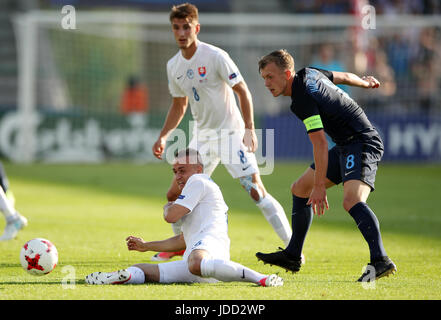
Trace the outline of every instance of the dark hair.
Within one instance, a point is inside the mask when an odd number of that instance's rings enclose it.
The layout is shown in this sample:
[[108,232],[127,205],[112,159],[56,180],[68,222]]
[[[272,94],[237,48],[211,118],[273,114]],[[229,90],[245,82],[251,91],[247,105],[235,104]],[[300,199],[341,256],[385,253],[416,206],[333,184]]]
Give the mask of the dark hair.
[[294,59],[285,49],[281,49],[272,52],[269,54],[264,56],[260,59],[258,63],[259,67],[259,72],[264,68],[270,63],[275,63],[280,69],[285,70],[289,70],[293,72],[294,72]]
[[176,6],[176,5],[172,7],[169,18],[171,22],[174,18],[178,19],[188,19],[189,22],[196,21],[198,21],[198,10],[196,6],[192,4],[188,3],[184,3]]
[[202,158],[200,154],[197,150],[190,148],[185,148],[187,149],[176,150],[174,154],[175,158],[176,159],[177,159],[184,156],[189,158],[189,163],[192,164],[197,164],[203,167],[203,165]]

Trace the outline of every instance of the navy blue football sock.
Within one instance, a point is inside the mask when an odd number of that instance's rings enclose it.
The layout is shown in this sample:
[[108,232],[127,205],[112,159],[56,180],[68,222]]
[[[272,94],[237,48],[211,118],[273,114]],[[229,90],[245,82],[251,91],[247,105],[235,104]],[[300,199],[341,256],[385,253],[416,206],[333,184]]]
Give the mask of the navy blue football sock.
[[305,204],[308,202],[308,198],[301,198],[293,195],[292,225],[292,236],[290,242],[285,250],[285,252],[295,260],[300,260],[301,255],[304,242],[308,231],[312,222],[313,216],[312,206]]
[[378,220],[376,216],[366,203],[362,202],[359,202],[348,211],[355,221],[364,238],[368,244],[370,252],[370,256],[371,262],[373,262],[387,256],[387,255],[383,246]]

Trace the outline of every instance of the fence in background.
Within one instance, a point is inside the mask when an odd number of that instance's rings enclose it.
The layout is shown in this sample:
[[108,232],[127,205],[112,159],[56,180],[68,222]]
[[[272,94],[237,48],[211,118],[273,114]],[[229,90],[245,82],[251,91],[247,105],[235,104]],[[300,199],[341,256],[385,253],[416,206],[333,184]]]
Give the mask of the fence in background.
[[[18,46],[19,78],[18,107],[14,110],[2,113],[0,120],[0,153],[14,161],[98,161],[133,158],[143,162],[152,160],[151,147],[159,132],[171,101],[167,86],[166,63],[177,51],[166,13],[100,12],[77,12],[75,29],[63,29],[61,25],[62,13],[47,11],[32,11],[15,17],[14,22]],[[382,86],[377,90],[342,87],[362,106],[381,132],[386,145],[385,160],[441,161],[441,18],[437,16],[412,16],[376,17],[375,29],[362,29],[360,19],[350,15],[220,14],[206,13],[200,17],[202,28],[198,39],[220,47],[227,51],[239,67],[252,93],[258,126],[274,130],[276,159],[311,159],[311,150],[302,124],[289,113],[289,98],[273,98],[265,88],[257,69],[257,62],[260,57],[276,49],[285,48],[294,55],[297,70],[307,65],[332,70],[347,70],[361,75],[372,74],[381,80]],[[129,83],[141,85],[143,93],[138,98],[146,111],[140,116],[132,116],[123,111],[124,95]],[[188,131],[185,122],[181,127]]]

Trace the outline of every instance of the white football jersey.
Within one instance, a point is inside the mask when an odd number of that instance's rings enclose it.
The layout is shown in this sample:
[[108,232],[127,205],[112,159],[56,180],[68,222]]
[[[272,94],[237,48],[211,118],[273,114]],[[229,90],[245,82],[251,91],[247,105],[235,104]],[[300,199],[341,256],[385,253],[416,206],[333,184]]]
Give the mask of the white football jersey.
[[187,247],[189,253],[192,248],[190,247],[198,243],[199,239],[209,236],[220,240],[229,246],[227,214],[228,208],[224,200],[220,189],[207,174],[195,174],[190,177],[182,190],[181,194],[174,203],[186,207],[191,211],[181,219],[182,223],[182,231]]
[[212,45],[199,41],[198,40],[196,53],[188,60],[183,57],[181,51],[168,61],[167,66],[167,71],[169,90],[173,97],[188,97],[193,118],[196,123],[194,130],[197,130],[198,136],[206,136],[214,132],[218,135],[222,133],[228,133],[229,129],[238,130],[243,130],[244,124],[240,111],[237,105],[232,87],[242,81],[243,79],[236,65],[225,51]]

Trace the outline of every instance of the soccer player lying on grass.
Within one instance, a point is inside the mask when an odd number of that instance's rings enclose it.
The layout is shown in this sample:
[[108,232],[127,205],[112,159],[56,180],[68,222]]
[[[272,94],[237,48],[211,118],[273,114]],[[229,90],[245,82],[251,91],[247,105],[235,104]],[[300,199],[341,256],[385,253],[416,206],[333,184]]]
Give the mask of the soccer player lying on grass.
[[149,251],[161,251],[168,252],[186,249],[182,260],[153,264],[137,264],[126,269],[110,273],[100,272],[94,272],[86,277],[86,284],[139,284],[147,282],[172,283],[197,283],[222,281],[226,282],[237,281],[251,282],[263,286],[283,286],[283,280],[275,274],[266,276],[230,260],[229,248],[230,242],[227,231],[227,212],[228,208],[224,201],[221,191],[208,175],[202,173],[203,167],[199,153],[191,148],[176,153],[173,170],[176,181],[182,192],[177,200],[164,206],[164,219],[170,224],[182,219],[182,233],[166,240],[148,242],[133,236],[126,238],[128,249],[142,252]]
[[[375,269],[375,279],[396,272],[396,266],[387,255],[382,242],[378,219],[366,202],[370,193],[373,189],[378,163],[382,157],[384,148],[379,134],[370,122],[362,109],[355,101],[339,88],[335,84],[344,84],[366,88],[376,88],[381,84],[372,76],[360,78],[352,73],[330,71],[313,68],[304,68],[295,73],[293,57],[285,50],[277,50],[263,57],[259,62],[259,70],[266,86],[274,96],[290,96],[292,100],[291,111],[304,122],[313,147],[314,162],[297,181],[293,183],[291,190],[293,195],[292,226],[293,230],[290,242],[285,250],[268,254],[256,253],[257,258],[267,263],[273,264],[294,272],[299,271],[301,266],[301,254],[304,241],[312,221],[313,213],[323,216],[325,209],[329,209],[326,194],[326,189],[343,182],[343,207],[353,218],[369,247],[370,253],[370,266]],[[328,147],[325,131],[337,145],[328,151]],[[373,277],[367,277],[372,268],[367,268],[365,273],[357,280],[364,281]]]

